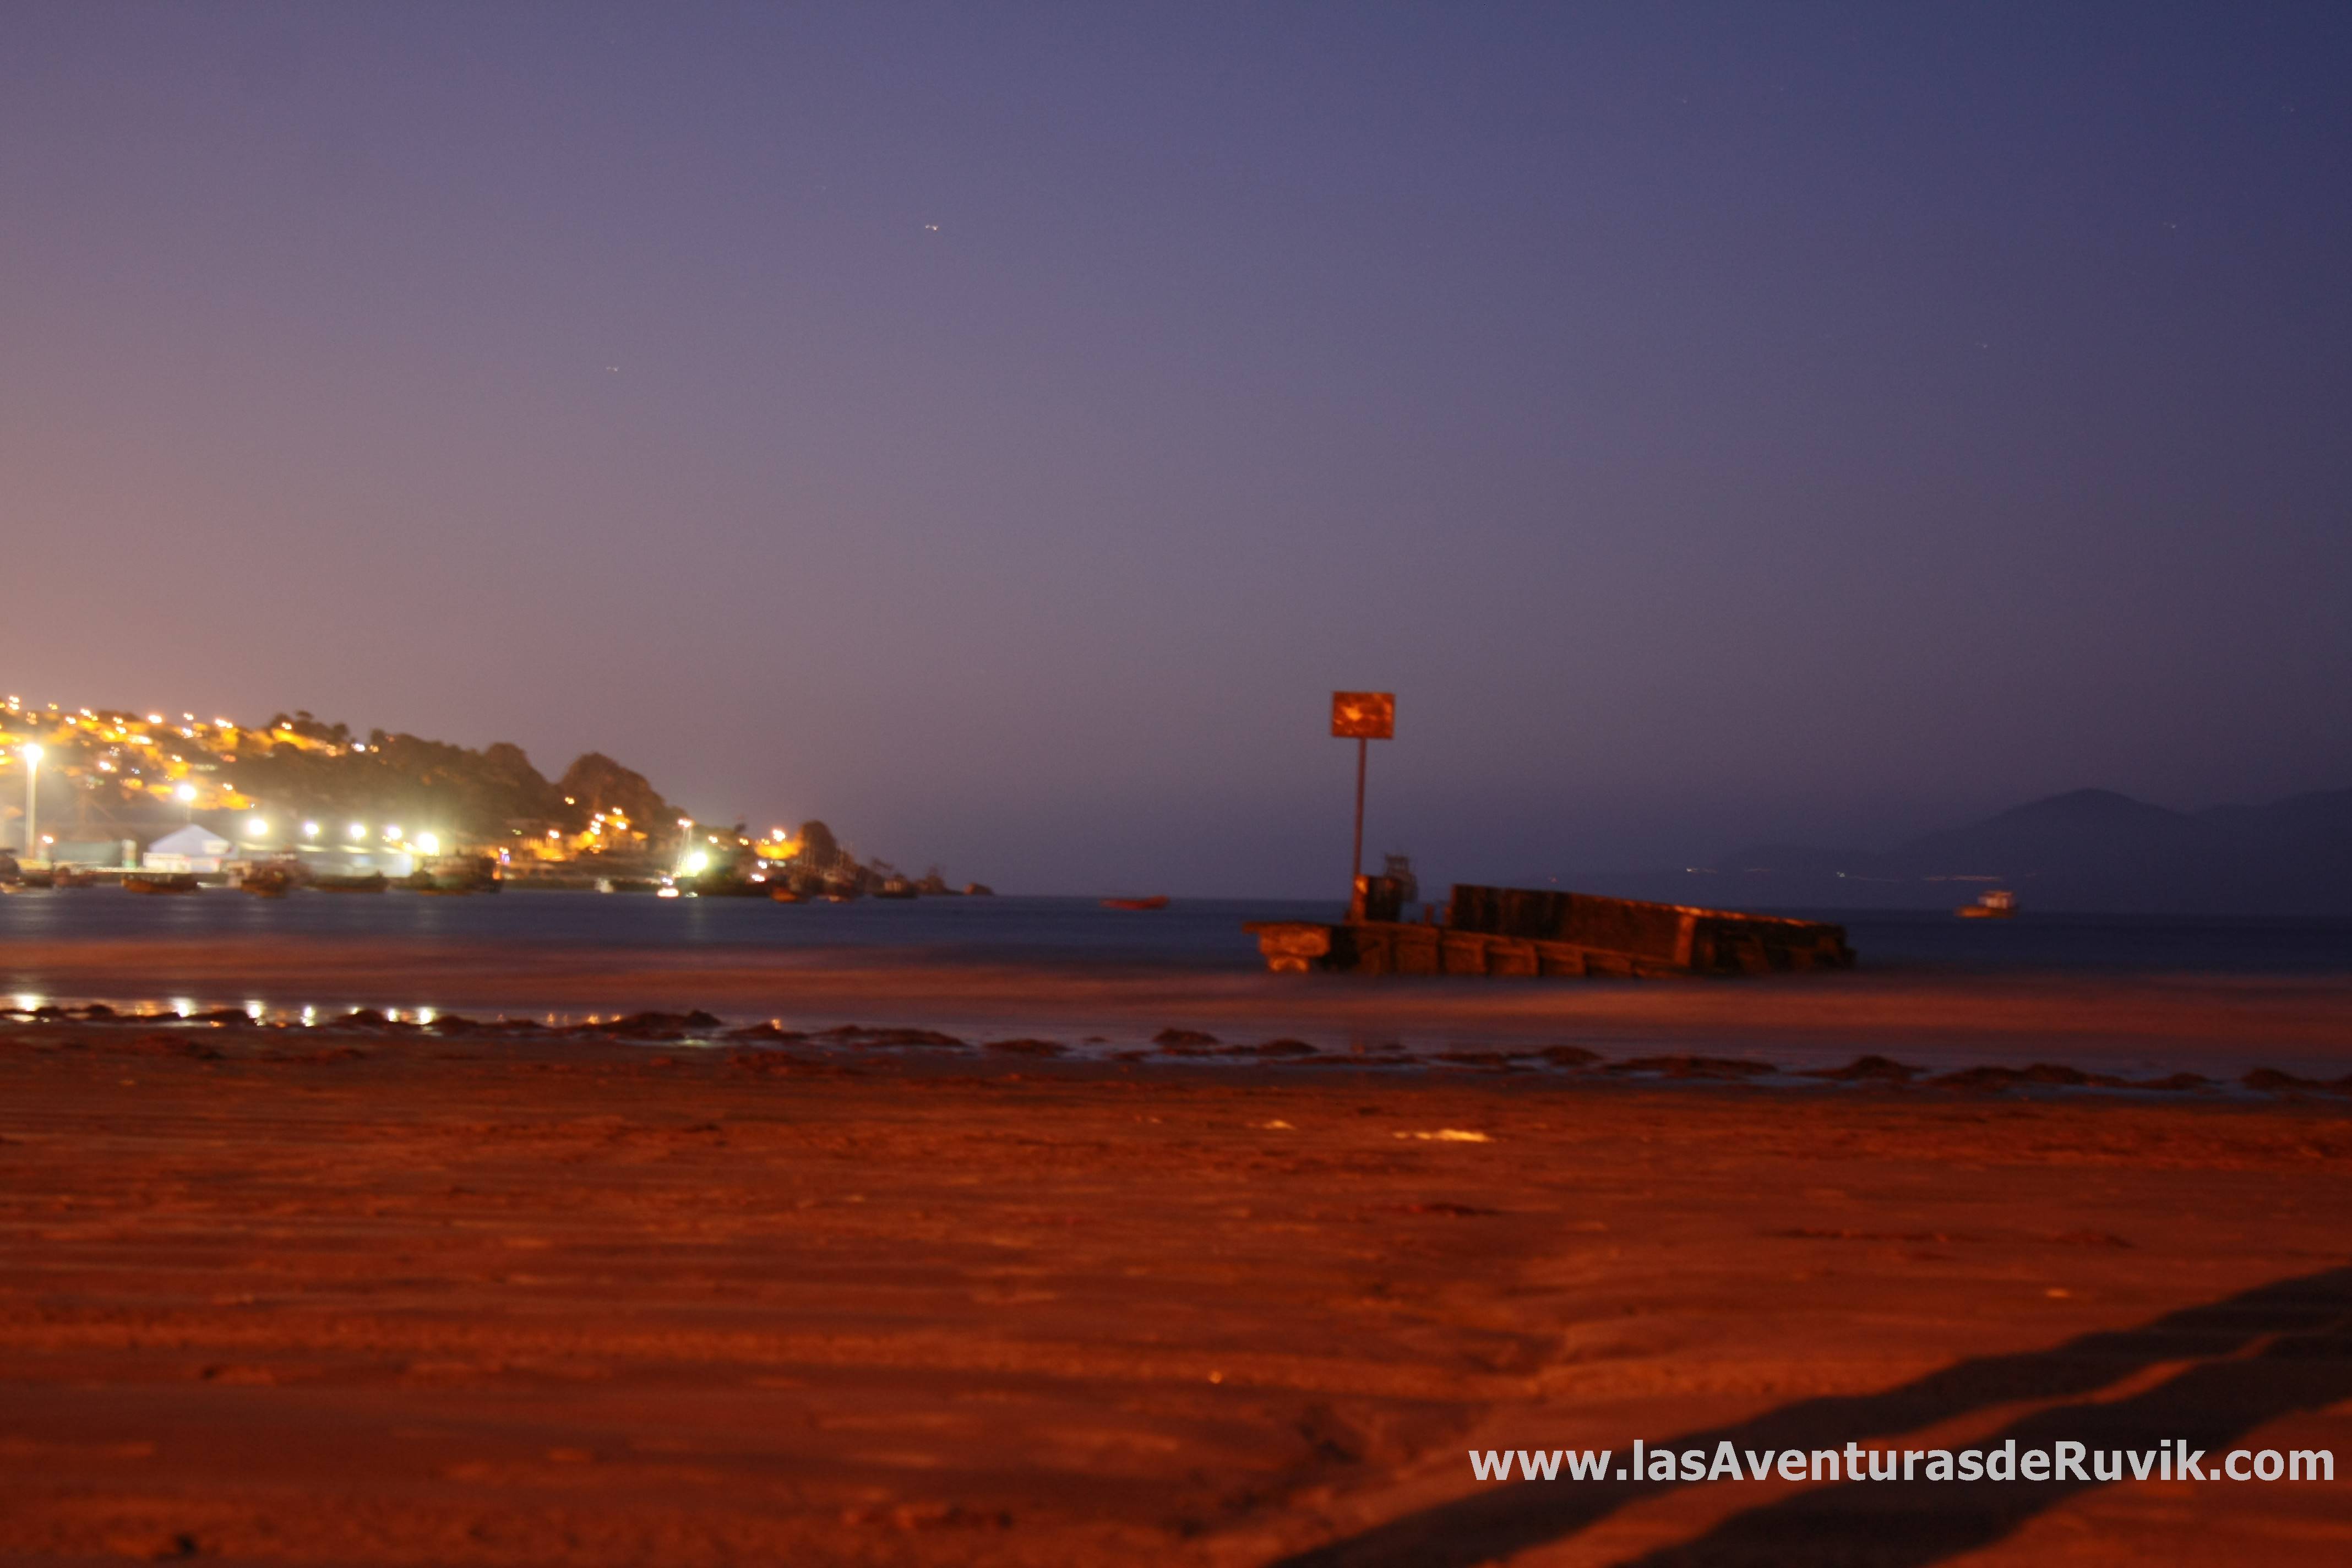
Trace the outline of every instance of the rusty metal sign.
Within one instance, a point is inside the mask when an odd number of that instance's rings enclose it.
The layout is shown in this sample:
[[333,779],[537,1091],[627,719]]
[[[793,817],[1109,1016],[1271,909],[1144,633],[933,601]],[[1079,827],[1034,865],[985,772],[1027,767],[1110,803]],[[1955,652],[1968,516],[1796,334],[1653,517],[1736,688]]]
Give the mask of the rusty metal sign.
[[1392,692],[1360,692],[1339,691],[1333,693],[1331,733],[1335,738],[1393,739],[1395,698]]

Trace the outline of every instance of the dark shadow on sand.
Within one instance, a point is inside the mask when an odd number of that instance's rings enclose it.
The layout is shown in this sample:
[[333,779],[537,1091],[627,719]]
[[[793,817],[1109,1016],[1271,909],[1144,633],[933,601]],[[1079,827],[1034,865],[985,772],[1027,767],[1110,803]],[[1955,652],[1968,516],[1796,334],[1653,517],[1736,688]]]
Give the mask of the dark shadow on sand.
[[[2147,1391],[2113,1403],[2074,1403],[2039,1412],[1967,1447],[1995,1447],[2014,1436],[2021,1448],[2074,1439],[2097,1448],[2148,1448],[2177,1436],[2208,1450],[2208,1470],[2235,1437],[2284,1415],[2325,1407],[2352,1396],[2352,1267],[2274,1282],[2127,1329],[2084,1335],[2046,1350],[1966,1361],[1879,1394],[1803,1400],[1731,1426],[1690,1433],[1658,1446],[1670,1448],[1817,1449],[1905,1434],[1990,1406],[2086,1396],[2160,1363],[2201,1363]],[[1864,1482],[1825,1487],[1732,1517],[1697,1539],[1640,1557],[1640,1568],[1717,1568],[1795,1562],[1867,1568],[1908,1568],[1981,1548],[2073,1494],[2105,1482]],[[1285,1559],[1276,1568],[1465,1568],[1572,1535],[1634,1500],[1694,1482],[1562,1481],[1498,1485]]]

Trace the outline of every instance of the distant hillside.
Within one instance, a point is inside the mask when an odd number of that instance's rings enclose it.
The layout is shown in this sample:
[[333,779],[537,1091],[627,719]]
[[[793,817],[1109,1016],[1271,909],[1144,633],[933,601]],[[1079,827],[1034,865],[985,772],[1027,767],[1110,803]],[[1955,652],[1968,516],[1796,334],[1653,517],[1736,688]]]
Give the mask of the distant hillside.
[[282,834],[307,821],[333,835],[348,818],[383,826],[399,823],[443,840],[488,846],[520,836],[593,840],[585,848],[635,847],[639,835],[675,837],[679,813],[644,776],[597,752],[585,753],[552,783],[513,743],[496,743],[478,749],[377,729],[361,739],[346,724],[323,722],[307,711],[276,715],[264,726],[242,726],[228,720],[27,704],[13,699],[0,710],[0,771],[7,774],[0,811],[10,844],[20,842],[26,745],[40,746],[41,826],[60,842],[110,845],[194,821],[242,834],[250,820],[274,824]]
[[403,733],[371,732],[365,742],[353,742],[342,726],[322,726],[305,714],[290,720],[280,714],[265,732],[247,732],[236,755],[223,759],[237,790],[280,810],[309,816],[392,815],[442,824],[472,841],[496,841],[514,824],[548,825],[576,833],[600,811],[625,805],[632,820],[654,830],[667,830],[678,814],[640,775],[593,752],[576,760],[559,784],[545,779],[519,747],[500,742],[479,751]]
[[1617,890],[1693,902],[1778,906],[1929,908],[1965,903],[1989,885],[2010,886],[2030,910],[2163,913],[2352,915],[2352,788],[2304,795],[2263,806],[2224,806],[2194,813],[2173,812],[2108,790],[2086,789],[2036,801],[1962,827],[1924,835],[1883,854],[1769,844],[1723,855],[1712,868],[1668,877],[1604,878],[1595,890]]

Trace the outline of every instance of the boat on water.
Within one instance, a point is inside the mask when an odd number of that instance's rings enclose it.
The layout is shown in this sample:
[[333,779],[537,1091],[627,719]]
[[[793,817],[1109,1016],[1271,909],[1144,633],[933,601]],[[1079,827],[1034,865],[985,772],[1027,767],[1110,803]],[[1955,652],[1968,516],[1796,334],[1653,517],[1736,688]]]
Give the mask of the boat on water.
[[786,882],[770,883],[769,895],[772,900],[780,903],[800,903],[805,901],[807,896]]
[[707,872],[697,875],[681,876],[675,879],[675,885],[684,892],[701,897],[761,897],[768,892],[768,883],[753,881],[749,876],[722,872]]
[[1954,912],[1961,919],[2013,919],[2017,912],[2015,892],[2006,889],[1991,889],[1981,894],[1974,904],[1958,907]]
[[382,894],[389,885],[389,879],[383,871],[362,875],[319,876],[313,879],[312,886],[322,892],[365,893]]
[[121,885],[126,891],[149,895],[194,894],[201,889],[194,874],[184,872],[147,872],[123,876]]
[[872,891],[870,896],[881,900],[912,900],[918,897],[918,891],[914,884],[902,876],[893,875],[884,879]]
[[1147,911],[1165,909],[1171,901],[1167,895],[1155,895],[1147,897],[1123,898],[1107,898],[1100,900],[1100,907],[1108,910],[1130,911]]
[[256,868],[247,872],[237,884],[241,890],[252,896],[266,898],[285,898],[291,889],[295,879],[291,871],[281,868],[268,867]]

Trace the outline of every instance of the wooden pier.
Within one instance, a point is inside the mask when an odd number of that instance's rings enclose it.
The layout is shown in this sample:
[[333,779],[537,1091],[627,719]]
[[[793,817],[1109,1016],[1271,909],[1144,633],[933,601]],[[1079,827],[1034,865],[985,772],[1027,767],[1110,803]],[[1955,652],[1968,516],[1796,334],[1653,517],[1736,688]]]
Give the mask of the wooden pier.
[[1443,924],[1402,922],[1373,891],[1369,900],[1360,888],[1352,919],[1338,924],[1285,921],[1246,922],[1272,970],[1280,973],[1321,971],[1374,974],[1645,977],[1754,974],[1853,967],[1855,958],[1841,925],[1785,918],[1568,893],[1456,885]]

